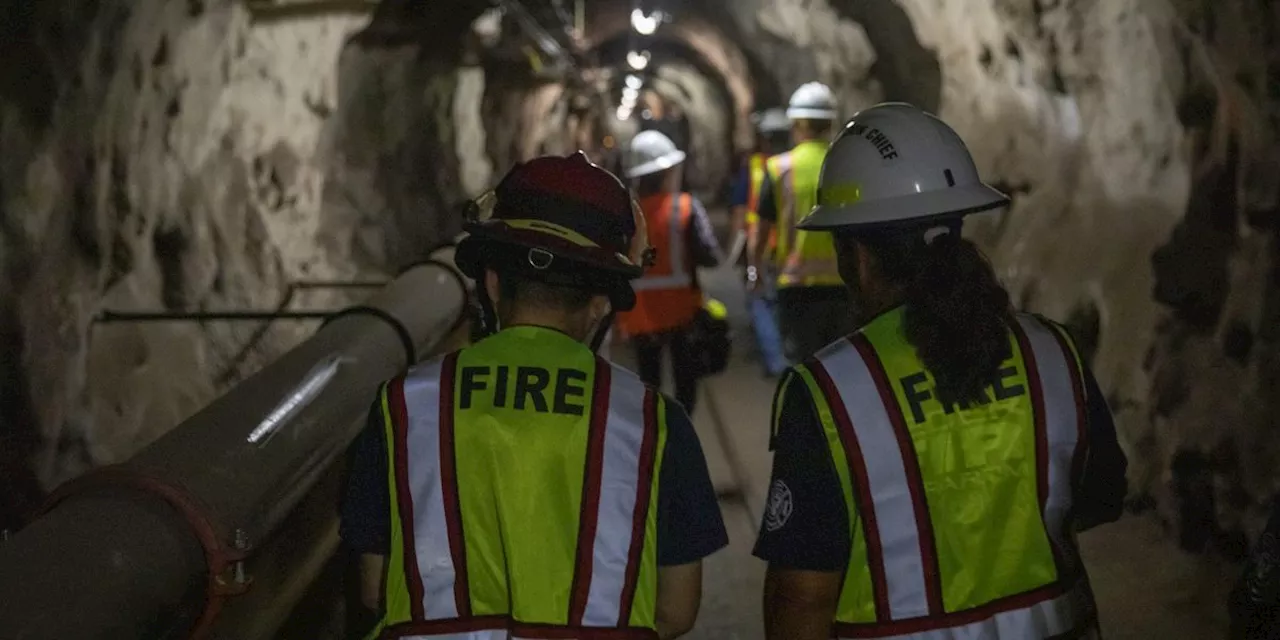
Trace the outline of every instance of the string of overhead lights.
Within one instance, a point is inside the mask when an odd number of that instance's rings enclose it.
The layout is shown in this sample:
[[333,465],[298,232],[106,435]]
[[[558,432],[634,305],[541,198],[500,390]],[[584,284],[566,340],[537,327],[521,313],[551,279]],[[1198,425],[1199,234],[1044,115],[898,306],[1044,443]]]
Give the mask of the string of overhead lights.
[[[644,71],[650,63],[651,55],[647,49],[634,48],[626,55],[626,62],[632,73],[627,75],[616,117],[620,120],[627,120],[632,116],[644,81],[637,73]],[[636,34],[645,37],[653,35],[660,24],[671,18],[657,9],[647,14],[638,6],[631,14],[631,25]]]

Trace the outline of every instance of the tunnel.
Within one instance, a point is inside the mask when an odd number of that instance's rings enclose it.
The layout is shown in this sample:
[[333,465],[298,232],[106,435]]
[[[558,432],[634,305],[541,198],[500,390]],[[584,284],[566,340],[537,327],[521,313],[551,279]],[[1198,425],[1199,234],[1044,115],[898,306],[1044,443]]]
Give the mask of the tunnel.
[[[434,0],[6,0],[0,41],[0,530],[14,534],[35,521],[52,490],[95,469],[125,462],[317,332],[322,314],[360,304],[366,294],[450,244],[461,233],[467,203],[488,191],[517,161],[578,150],[616,172],[632,136],[656,128],[685,148],[684,186],[704,203],[727,244],[730,188],[754,142],[753,113],[781,106],[803,82],[822,81],[838,96],[842,120],[881,101],[905,101],[936,114],[959,132],[987,181],[1011,196],[1012,205],[966,226],[1019,306],[1060,322],[1077,338],[1110,406],[1129,465],[1126,516],[1082,537],[1108,638],[1218,638],[1227,624],[1227,595],[1268,516],[1280,476],[1280,289],[1277,215],[1280,210],[1280,13],[1267,2],[1143,0]],[[710,406],[695,416],[730,529],[731,547],[712,559],[697,638],[757,638],[761,564],[749,556],[770,481],[766,433],[773,383],[732,368],[704,385]],[[736,291],[742,278],[726,266],[707,282]],[[302,626],[280,637],[329,637]],[[334,594],[308,593],[310,607]],[[262,312],[218,319],[219,312]]]

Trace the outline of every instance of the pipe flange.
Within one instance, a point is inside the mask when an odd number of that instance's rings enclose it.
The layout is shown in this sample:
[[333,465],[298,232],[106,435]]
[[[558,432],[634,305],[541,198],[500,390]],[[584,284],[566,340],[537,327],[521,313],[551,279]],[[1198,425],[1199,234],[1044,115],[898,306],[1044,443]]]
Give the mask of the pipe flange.
[[235,581],[227,579],[237,565],[248,557],[250,549],[238,549],[223,543],[205,506],[199,499],[177,485],[123,465],[110,465],[96,470],[63,484],[50,494],[37,513],[37,517],[44,515],[69,498],[97,491],[122,488],[130,489],[159,498],[178,512],[200,544],[204,553],[207,567],[206,605],[188,637],[193,640],[205,638],[225,599],[246,592],[252,580]]

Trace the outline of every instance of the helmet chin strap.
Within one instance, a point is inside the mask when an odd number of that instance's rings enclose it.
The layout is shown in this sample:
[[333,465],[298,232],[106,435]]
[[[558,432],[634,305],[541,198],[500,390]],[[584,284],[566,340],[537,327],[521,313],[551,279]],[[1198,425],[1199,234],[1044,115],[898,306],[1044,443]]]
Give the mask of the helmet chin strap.
[[474,342],[497,333],[500,329],[498,316],[492,301],[489,296],[486,288],[482,286],[476,287],[477,298],[480,308],[480,319],[478,336],[472,337]]
[[613,324],[616,313],[611,307],[610,311],[602,317],[599,323],[596,327],[588,345],[593,352],[598,352],[604,340]]

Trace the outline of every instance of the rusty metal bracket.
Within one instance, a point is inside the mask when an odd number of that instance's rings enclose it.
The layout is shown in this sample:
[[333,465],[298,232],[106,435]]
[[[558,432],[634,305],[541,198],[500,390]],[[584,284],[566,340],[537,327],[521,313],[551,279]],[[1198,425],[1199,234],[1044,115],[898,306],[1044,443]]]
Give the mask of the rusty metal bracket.
[[203,549],[208,570],[205,606],[189,636],[193,640],[204,638],[226,598],[246,593],[253,581],[244,575],[243,561],[248,557],[250,549],[247,538],[242,530],[236,529],[233,545],[224,544],[205,508],[197,498],[175,484],[123,465],[110,465],[90,472],[60,486],[50,495],[37,513],[37,517],[44,515],[66,500],[79,495],[111,489],[126,488],[159,498],[173,508],[180,514]]

